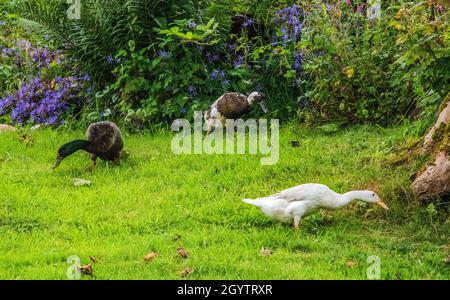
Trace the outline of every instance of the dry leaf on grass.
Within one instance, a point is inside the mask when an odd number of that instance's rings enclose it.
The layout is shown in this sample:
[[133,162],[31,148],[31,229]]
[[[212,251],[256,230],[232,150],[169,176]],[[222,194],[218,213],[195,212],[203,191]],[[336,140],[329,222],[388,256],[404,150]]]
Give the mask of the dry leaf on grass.
[[357,265],[357,263],[353,261],[347,261],[346,264],[347,267],[351,268]]
[[188,267],[184,269],[181,273],[181,277],[186,277],[193,273],[194,270]]
[[148,253],[148,254],[144,256],[144,261],[148,262],[153,260],[158,254],[155,252],[152,252]]
[[260,253],[262,256],[270,256],[272,253],[270,249],[262,247]]
[[93,269],[92,264],[88,264],[88,265],[81,266],[80,268],[80,272],[85,275],[90,275],[88,276],[92,275],[93,271]]
[[179,257],[186,258],[188,257],[188,254],[186,250],[182,247],[181,247],[177,249],[177,254]]
[[97,263],[97,259],[95,257],[91,256],[89,256],[90,259],[92,263]]
[[77,178],[73,178],[72,181],[74,186],[79,187],[85,186],[89,186],[91,185],[91,181],[85,179]]

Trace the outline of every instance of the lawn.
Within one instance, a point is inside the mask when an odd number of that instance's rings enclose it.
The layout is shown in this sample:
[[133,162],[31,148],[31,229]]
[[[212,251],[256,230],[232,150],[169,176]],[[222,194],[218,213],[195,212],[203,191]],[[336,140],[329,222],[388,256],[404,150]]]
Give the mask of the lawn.
[[[95,172],[91,173],[88,155],[81,152],[67,158],[56,171],[51,168],[58,146],[69,140],[84,137],[84,132],[43,129],[31,132],[32,141],[27,144],[19,139],[16,133],[0,133],[0,279],[65,279],[68,267],[67,258],[72,255],[80,257],[83,265],[89,263],[89,256],[96,257],[93,276],[83,275],[82,279],[181,279],[180,273],[188,267],[194,270],[187,279],[367,279],[368,256],[377,255],[381,261],[381,279],[450,279],[450,266],[443,261],[450,253],[450,221],[415,205],[408,187],[413,169],[410,165],[390,165],[387,159],[405,139],[405,128],[354,127],[329,134],[319,130],[287,125],[282,127],[280,135],[280,161],[274,166],[261,166],[258,155],[173,155],[170,148],[172,135],[166,132],[125,136],[126,149],[131,155],[118,166],[99,161]],[[291,227],[271,221],[256,208],[241,202],[241,198],[255,198],[306,182],[322,182],[338,192],[364,188],[376,190],[391,209],[387,212],[378,207],[356,202],[341,211],[321,212],[302,220],[300,233],[296,233]],[[73,177],[91,180],[92,186],[77,187],[72,184]],[[144,255],[155,251],[159,254],[150,262],[144,262]],[[179,246],[187,250],[188,258],[176,257]],[[261,247],[270,249],[271,256],[261,256]],[[291,140],[299,141],[300,147],[292,147]]]

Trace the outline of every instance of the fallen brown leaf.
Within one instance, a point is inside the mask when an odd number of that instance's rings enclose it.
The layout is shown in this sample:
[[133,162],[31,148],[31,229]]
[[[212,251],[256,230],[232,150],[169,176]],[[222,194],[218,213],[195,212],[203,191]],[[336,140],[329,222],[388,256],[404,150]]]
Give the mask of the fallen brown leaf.
[[92,264],[88,264],[88,265],[81,266],[80,268],[80,272],[85,275],[90,275],[88,276],[92,275],[93,271],[93,269]]
[[97,263],[97,259],[95,257],[91,256],[89,256],[90,259],[92,263]]
[[184,269],[181,273],[181,277],[186,277],[193,273],[194,270],[188,267]]
[[148,253],[148,254],[144,256],[144,262],[145,260],[147,262],[152,260],[159,254],[155,252],[152,252]]
[[262,256],[270,256],[272,254],[271,250],[266,248],[262,247],[260,253]]
[[357,265],[357,263],[353,261],[347,261],[346,264],[347,267],[351,268]]
[[93,183],[89,180],[78,178],[73,178],[72,181],[73,185],[77,187],[88,186],[89,186]]
[[188,254],[186,250],[182,247],[181,247],[177,249],[177,255],[180,257],[184,258],[188,258]]

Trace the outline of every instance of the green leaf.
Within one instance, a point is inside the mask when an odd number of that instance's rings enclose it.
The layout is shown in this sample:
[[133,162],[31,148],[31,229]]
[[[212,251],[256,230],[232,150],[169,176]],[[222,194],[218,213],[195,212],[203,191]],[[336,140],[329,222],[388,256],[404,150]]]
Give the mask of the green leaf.
[[130,40],[128,41],[128,45],[129,47],[131,52],[134,52],[136,44],[134,40]]
[[170,30],[171,32],[175,34],[179,32],[180,30],[181,29],[177,26],[173,26],[175,27],[171,27]]
[[155,21],[161,28],[166,28],[167,26],[167,19],[163,17],[159,17],[161,18],[156,18]]
[[191,32],[187,32],[186,34],[186,38],[190,40],[194,39],[193,38],[193,33]]
[[215,19],[213,18],[211,19],[210,20],[207,24],[206,27],[206,29],[208,29],[212,26],[215,21]]

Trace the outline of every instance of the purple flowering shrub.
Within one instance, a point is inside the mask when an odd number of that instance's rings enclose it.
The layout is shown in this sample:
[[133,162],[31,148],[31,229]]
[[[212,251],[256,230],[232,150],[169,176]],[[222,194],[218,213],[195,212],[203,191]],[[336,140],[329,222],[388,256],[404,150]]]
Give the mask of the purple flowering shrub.
[[76,78],[71,77],[61,78],[57,77],[51,81],[46,81],[39,77],[37,77],[25,83],[14,93],[0,100],[0,116],[10,112],[12,122],[16,124],[22,124],[29,123],[36,124],[57,125],[63,121],[62,117],[69,109],[71,104],[74,104],[83,86]]
[[7,117],[13,124],[38,124],[57,125],[62,123],[64,118],[68,117],[72,108],[80,107],[80,96],[87,95],[88,82],[90,78],[86,75],[81,79],[66,75],[72,72],[64,62],[64,56],[60,51],[51,49],[47,45],[40,47],[36,47],[27,39],[12,39],[8,36],[0,35],[0,74],[2,78],[0,98],[0,116]]

